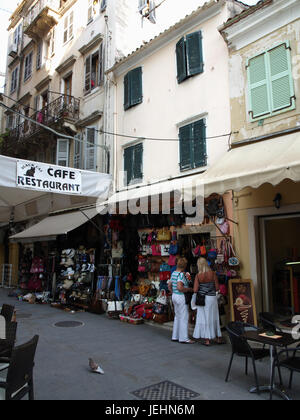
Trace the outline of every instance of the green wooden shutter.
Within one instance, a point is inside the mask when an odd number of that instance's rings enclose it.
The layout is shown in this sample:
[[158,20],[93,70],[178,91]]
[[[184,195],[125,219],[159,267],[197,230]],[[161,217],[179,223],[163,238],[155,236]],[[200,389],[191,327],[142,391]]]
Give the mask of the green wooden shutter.
[[286,44],[283,44],[271,50],[268,53],[270,69],[271,100],[272,106],[272,111],[278,111],[278,110],[292,106],[292,99],[294,96],[293,83],[291,71],[290,52]]
[[127,185],[129,185],[133,178],[133,151],[132,147],[131,147],[124,149],[124,163],[125,179],[126,181],[126,173],[127,175],[127,182],[124,183]]
[[180,147],[180,168],[181,170],[185,170],[191,168],[192,164],[192,131],[192,125],[188,125],[184,127],[181,127],[179,131]]
[[195,168],[198,167],[202,167],[207,165],[207,158],[206,135],[206,128],[204,119],[199,121],[195,122],[193,125],[193,165]]
[[186,44],[187,66],[187,75],[192,76],[203,72],[204,68],[203,57],[202,34],[201,31],[193,33],[186,36]]
[[186,54],[186,50],[185,39],[183,38],[177,43],[176,47],[177,67],[177,79],[179,84],[183,82],[187,77],[187,71]]
[[124,109],[127,110],[130,106],[130,91],[129,78],[129,74],[126,74],[124,78]]
[[143,98],[142,89],[142,68],[140,67],[135,69],[130,72],[130,94],[131,98],[130,102],[131,106],[137,105],[137,104],[141,103]]
[[249,89],[249,93],[250,111],[252,118],[256,118],[262,116],[270,114],[271,110],[270,105],[270,101],[268,85],[267,64],[266,58],[266,54],[262,54],[250,60],[249,61],[248,71]]
[[143,177],[143,146],[144,145],[140,144],[134,147],[134,154],[133,171],[133,175],[134,179],[142,179]]

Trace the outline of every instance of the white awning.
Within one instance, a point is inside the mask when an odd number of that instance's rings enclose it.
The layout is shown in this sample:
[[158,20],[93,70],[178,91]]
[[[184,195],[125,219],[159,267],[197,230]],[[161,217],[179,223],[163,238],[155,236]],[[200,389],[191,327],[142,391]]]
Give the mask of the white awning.
[[[39,176],[39,166],[43,167],[46,165],[41,163],[24,161],[4,156],[0,156],[0,166],[1,170],[0,181],[0,222],[8,223],[12,215],[15,222],[22,221],[41,216],[45,216],[53,212],[62,210],[82,207],[95,204],[97,199],[106,200],[108,197],[112,179],[110,175],[94,172],[86,171],[76,171],[80,172],[81,189],[80,193],[64,191],[58,192],[47,191],[37,190],[32,186],[37,182],[33,182],[29,185],[26,184],[26,175],[24,179],[25,186],[18,185],[18,170],[22,164],[37,167],[36,172]],[[53,171],[58,169],[76,172],[73,168],[64,168],[53,165],[48,165]],[[55,185],[64,185],[55,181]]]
[[292,134],[239,147],[233,149],[226,154],[201,177],[204,184],[205,196],[207,197],[214,193],[223,194],[227,191],[232,190],[238,192],[247,187],[257,188],[266,183],[271,183],[274,187],[285,179],[289,179],[295,182],[300,182],[300,133]]
[[38,223],[18,234],[11,236],[10,239],[13,242],[29,242],[46,241],[55,240],[58,235],[62,235],[67,234],[72,231],[89,221],[89,219],[93,219],[98,213],[97,208],[95,208],[79,211],[50,216]]
[[111,207],[118,203],[126,203],[129,201],[133,201],[139,200],[145,198],[167,194],[174,192],[179,194],[178,195],[182,197],[184,193],[185,201],[191,201],[194,197],[195,199],[196,189],[198,186],[202,186],[201,178],[203,174],[198,174],[164,181],[149,185],[144,185],[139,187],[131,188],[116,193],[109,198],[109,200],[102,204]]

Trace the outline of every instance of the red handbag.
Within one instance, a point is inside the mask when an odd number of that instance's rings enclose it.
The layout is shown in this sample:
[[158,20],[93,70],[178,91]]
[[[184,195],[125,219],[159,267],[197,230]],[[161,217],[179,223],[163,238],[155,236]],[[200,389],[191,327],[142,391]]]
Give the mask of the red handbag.
[[160,272],[160,281],[168,281],[171,277],[171,272],[167,271],[163,272]]

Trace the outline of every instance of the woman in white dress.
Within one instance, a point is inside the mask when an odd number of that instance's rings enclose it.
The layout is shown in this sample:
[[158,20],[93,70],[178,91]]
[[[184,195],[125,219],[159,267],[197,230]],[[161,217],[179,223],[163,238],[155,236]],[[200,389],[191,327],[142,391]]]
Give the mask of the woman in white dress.
[[195,342],[189,339],[188,335],[189,315],[189,308],[185,301],[185,297],[184,293],[189,292],[193,292],[193,289],[189,287],[188,280],[190,274],[184,274],[187,266],[187,260],[184,258],[179,258],[176,271],[173,273],[171,278],[168,282],[168,286],[169,290],[172,294],[172,300],[174,308],[175,315],[173,331],[172,337],[172,341],[177,342],[188,344],[194,344]]
[[[194,286],[194,295],[192,301],[192,309],[197,309],[196,323],[193,335],[194,339],[204,339],[204,343],[206,346],[210,346],[212,340],[217,339],[217,343],[222,344],[222,335],[220,325],[219,311],[218,304],[217,293],[219,290],[219,282],[216,274],[209,266],[207,260],[200,257],[197,263],[198,269],[198,273],[195,279]],[[196,306],[196,294],[198,291],[205,296],[205,306]]]

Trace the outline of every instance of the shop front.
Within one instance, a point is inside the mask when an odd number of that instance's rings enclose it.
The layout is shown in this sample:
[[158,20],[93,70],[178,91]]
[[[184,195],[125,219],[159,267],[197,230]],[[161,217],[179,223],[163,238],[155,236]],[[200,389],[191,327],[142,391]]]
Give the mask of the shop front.
[[[149,186],[118,193],[109,200],[108,205],[111,215],[110,230],[110,241],[112,252],[112,258],[115,264],[120,263],[123,292],[121,299],[124,307],[112,312],[112,316],[119,317],[124,321],[135,323],[147,320],[162,323],[172,322],[174,314],[167,283],[176,267],[178,257],[185,257],[189,263],[187,269],[191,274],[192,282],[197,274],[197,262],[200,257],[206,258],[213,263],[217,262],[217,272],[223,293],[219,300],[223,325],[224,327],[228,319],[228,309],[227,288],[229,279],[239,277],[239,267],[229,266],[228,261],[235,254],[233,240],[232,198],[231,193],[221,195],[213,194],[203,201],[203,217],[195,219],[188,214],[184,205],[184,197],[190,196],[196,210],[195,195],[185,194],[180,190],[178,180],[175,185],[171,182],[155,188]],[[107,297],[107,280],[105,276],[100,276],[98,284],[98,297]],[[178,200],[182,205],[182,213],[178,211]],[[158,205],[153,213],[153,201]],[[137,210],[136,214],[130,214],[134,207]],[[195,321],[191,312],[191,322]],[[145,205],[142,210],[142,199]],[[158,190],[164,191],[159,195]]]
[[[72,240],[72,233],[88,222],[96,229],[97,225],[92,221],[98,213],[95,207],[96,199],[107,199],[111,183],[110,175],[84,171],[37,162],[26,161],[0,156],[2,175],[0,183],[0,222],[4,225],[1,231],[4,235],[0,258],[2,264],[1,269],[2,277],[0,283],[17,288],[21,287],[25,290],[44,293],[44,299],[52,292],[53,273],[57,273],[56,266],[58,255],[65,262],[69,256],[69,263],[78,254],[79,248],[74,250],[76,241]],[[95,247],[83,237],[81,243],[76,245],[88,251]],[[73,273],[76,266],[66,266],[62,265],[65,274]],[[90,268],[95,257],[91,250],[87,259]],[[80,276],[90,278],[89,269],[85,275],[81,267],[79,271]]]
[[237,255],[242,262],[241,269],[241,275],[243,279],[250,279],[254,282],[257,312],[274,312],[280,321],[291,320],[291,315],[299,313],[300,308],[299,275],[300,251],[299,244],[300,186],[299,134],[296,133],[234,148],[224,156],[223,160],[208,171],[203,178],[205,185],[205,195],[209,194],[213,191],[221,193],[227,190],[233,190],[233,218],[237,223],[234,227],[234,233]]

